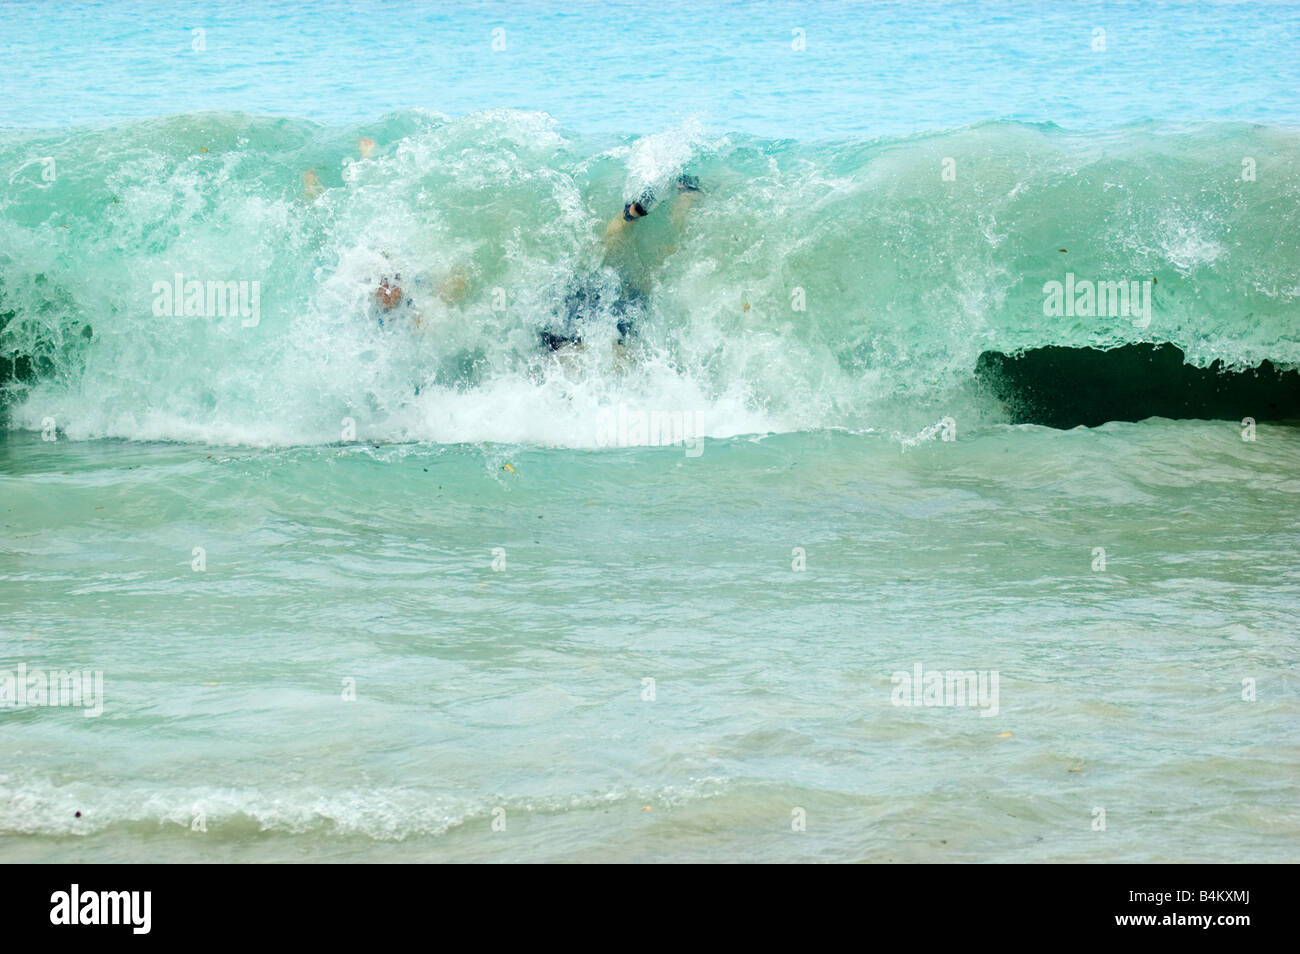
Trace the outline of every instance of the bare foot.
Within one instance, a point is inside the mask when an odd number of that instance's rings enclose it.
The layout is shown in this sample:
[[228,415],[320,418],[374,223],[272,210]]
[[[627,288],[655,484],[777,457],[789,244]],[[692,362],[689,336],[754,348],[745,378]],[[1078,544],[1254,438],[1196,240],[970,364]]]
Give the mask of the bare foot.
[[375,149],[376,144],[374,140],[370,138],[361,138],[358,142],[358,150],[360,158],[364,159],[369,157]]

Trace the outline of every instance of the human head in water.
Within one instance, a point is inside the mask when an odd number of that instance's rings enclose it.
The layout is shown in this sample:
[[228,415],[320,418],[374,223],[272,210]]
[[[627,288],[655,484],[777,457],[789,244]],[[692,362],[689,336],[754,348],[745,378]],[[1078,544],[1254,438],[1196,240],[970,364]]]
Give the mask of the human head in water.
[[402,289],[399,284],[400,280],[400,274],[395,274],[391,281],[388,276],[382,276],[378,290],[374,294],[375,300],[383,310],[388,311],[402,303],[403,297]]
[[633,221],[649,214],[656,202],[654,189],[646,188],[637,199],[626,204],[623,211],[623,216],[626,221]]
[[[635,200],[624,205],[623,218],[627,221],[634,221],[649,214],[657,203],[657,197],[653,188],[648,188]],[[697,177],[683,174],[676,179],[677,188],[680,193],[696,193],[701,191]]]

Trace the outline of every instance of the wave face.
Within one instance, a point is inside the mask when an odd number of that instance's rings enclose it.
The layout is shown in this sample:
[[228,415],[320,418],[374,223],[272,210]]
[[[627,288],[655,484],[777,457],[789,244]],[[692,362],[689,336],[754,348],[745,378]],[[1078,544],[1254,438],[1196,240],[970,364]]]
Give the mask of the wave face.
[[[1134,126],[1086,134],[1008,121],[902,138],[816,144],[708,134],[692,123],[633,140],[570,134],[544,114],[492,110],[456,120],[410,110],[355,128],[232,113],[190,114],[84,131],[4,131],[0,159],[9,180],[0,208],[0,347],[11,426],[38,430],[49,417],[69,436],[265,445],[338,442],[349,419],[359,440],[493,441],[596,447],[612,407],[692,413],[706,436],[835,428],[911,433],[941,416],[996,421],[1003,413],[972,378],[981,352],[1172,342],[1196,365],[1300,367],[1300,132],[1258,125]],[[1150,317],[1044,315],[1045,282],[1151,282]],[[160,292],[179,273],[185,281],[258,283],[257,316],[156,314]],[[608,263],[600,237],[608,218],[649,185],[665,196],[680,172],[698,176],[705,192],[688,211],[671,197],[635,228],[634,249]],[[575,287],[588,289],[585,349],[552,353],[539,347],[540,332],[562,324]],[[620,285],[644,290],[627,353],[614,348]],[[378,278],[399,272],[409,306],[381,315],[372,296]],[[315,200],[304,197],[303,172],[313,168],[322,186]],[[359,137],[378,141],[372,156],[357,159]]]

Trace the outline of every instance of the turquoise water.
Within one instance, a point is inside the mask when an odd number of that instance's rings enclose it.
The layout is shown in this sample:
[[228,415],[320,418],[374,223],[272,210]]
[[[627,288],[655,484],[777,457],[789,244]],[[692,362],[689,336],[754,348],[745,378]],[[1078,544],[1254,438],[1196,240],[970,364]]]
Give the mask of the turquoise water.
[[[7,859],[502,859],[1295,860],[1296,677],[1293,624],[1300,584],[1294,499],[1300,442],[1292,428],[1265,428],[1248,444],[1229,423],[1154,422],[1066,432],[1008,427],[904,452],[888,438],[822,432],[710,443],[697,459],[655,448],[594,452],[422,444],[259,451],[112,442],[50,443],[19,435],[5,443],[5,653],[39,665],[103,669],[107,704],[98,720],[61,708],[6,713],[2,825]],[[999,711],[892,706],[892,673],[924,667],[999,671]],[[1243,678],[1257,679],[1259,701],[1241,701]],[[793,809],[807,810],[807,832],[791,831]],[[192,571],[192,547],[206,548],[206,571]],[[1092,570],[1096,546],[1107,548],[1106,572]],[[805,548],[806,570],[792,571],[792,548]],[[1091,830],[1095,808],[1107,811],[1107,831]],[[356,679],[356,702],[341,700],[347,678]]]
[[[645,135],[695,115],[709,127],[775,138],[854,137],[956,127],[983,120],[1051,121],[1071,128],[1108,126],[1139,119],[1240,120],[1294,124],[1300,102],[1300,5],[1290,2],[1096,2],[757,0],[703,3],[694,0],[570,2],[303,2],[222,4],[196,0],[80,4],[33,1],[4,4],[0,64],[7,79],[0,125],[66,125],[217,109],[271,113],[337,124],[373,120],[393,110],[418,107],[452,115],[497,108],[539,110],[582,130]],[[1105,51],[1093,51],[1094,31],[1104,30]]]
[[[1296,130],[1299,9],[1291,4],[1044,4],[276,5],[10,5],[0,7],[6,90],[0,121],[0,859],[78,860],[1297,861],[1299,429],[1263,405],[1221,421],[1152,419],[1069,430],[1021,425],[973,373],[982,352],[1172,342],[1197,366],[1300,368],[1300,131]],[[1044,287],[1065,277],[1149,283],[1151,314],[1044,314]],[[102,715],[78,706],[5,706],[6,672],[102,672]],[[937,706],[898,689],[916,669],[978,673],[997,693]],[[160,307],[176,277],[243,286],[230,311]],[[649,186],[664,200],[619,248],[601,242],[607,220]],[[564,324],[575,287],[602,302],[581,318],[585,346],[548,352],[538,335]],[[400,273],[406,306],[383,312],[373,298],[378,279]],[[621,346],[615,326],[629,287],[635,330]],[[699,176],[702,196],[675,196],[681,173]]]

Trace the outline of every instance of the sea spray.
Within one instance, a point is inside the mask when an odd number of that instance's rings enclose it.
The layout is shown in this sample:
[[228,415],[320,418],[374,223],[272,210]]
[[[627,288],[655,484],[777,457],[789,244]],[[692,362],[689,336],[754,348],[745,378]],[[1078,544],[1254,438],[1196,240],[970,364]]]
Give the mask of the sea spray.
[[[335,443],[350,418],[358,440],[502,441],[596,448],[602,415],[627,408],[696,410],[707,437],[838,427],[914,434],[944,417],[966,425],[999,413],[970,385],[979,354],[1053,345],[1102,347],[1165,341],[1180,345],[1193,365],[1300,364],[1300,341],[1294,334],[1300,249],[1294,225],[1300,186],[1295,164],[1268,162],[1246,179],[1240,157],[1300,155],[1300,134],[1261,125],[1134,126],[1121,137],[1005,121],[898,139],[810,143],[703,134],[695,121],[631,141],[575,135],[542,114],[497,109],[452,121],[413,110],[355,129],[226,113],[196,114],[60,133],[5,131],[0,166],[12,169],[58,151],[58,178],[18,177],[0,207],[0,346],[11,425],[34,430],[50,417],[67,436],[262,444]],[[621,271],[605,263],[600,236],[630,187],[683,172],[698,176],[705,192],[679,217],[672,197],[636,227],[637,259]],[[644,306],[626,348],[615,346],[617,315],[608,307],[593,316],[582,353],[546,354],[538,335],[564,319],[564,300],[574,287],[602,288],[613,301],[626,285],[644,290]],[[1141,313],[1044,314],[1044,286],[1069,274],[1096,283],[1141,282]],[[203,283],[202,315],[176,317],[175,275]],[[403,309],[386,315],[374,303],[378,281],[402,275]],[[354,149],[363,131],[380,144],[365,160]],[[159,283],[173,284],[171,309],[155,308]],[[321,194],[304,194],[305,170],[318,170]],[[235,282],[236,305],[207,293]]]

